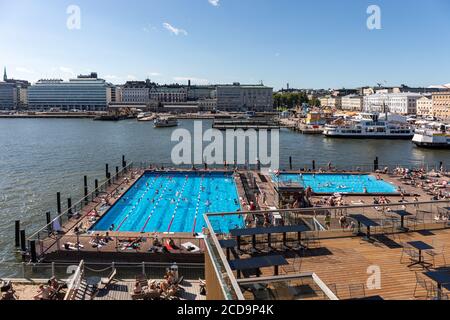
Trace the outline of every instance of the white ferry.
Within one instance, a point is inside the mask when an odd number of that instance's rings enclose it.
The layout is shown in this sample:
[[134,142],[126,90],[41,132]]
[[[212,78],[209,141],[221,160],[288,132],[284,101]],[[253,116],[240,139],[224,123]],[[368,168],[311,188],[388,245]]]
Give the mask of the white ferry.
[[421,127],[417,129],[413,138],[413,143],[415,143],[418,147],[427,148],[446,149],[450,149],[450,125],[446,125],[441,123],[433,122],[429,123],[424,123]]
[[158,118],[154,120],[154,124],[155,128],[160,128],[175,127],[179,124],[177,119],[172,117],[168,117],[164,118]]
[[328,125],[326,125],[323,134],[328,137],[342,138],[367,139],[411,139],[414,135],[414,130],[406,121],[404,117],[392,115],[389,116],[396,120],[389,120],[387,113],[384,117],[376,113],[360,113],[359,115],[349,120],[339,119]]

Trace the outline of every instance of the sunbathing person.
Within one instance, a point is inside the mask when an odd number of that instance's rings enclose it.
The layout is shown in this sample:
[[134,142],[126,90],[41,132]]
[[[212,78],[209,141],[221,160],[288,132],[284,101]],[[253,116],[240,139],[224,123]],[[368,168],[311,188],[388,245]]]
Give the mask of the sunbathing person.
[[54,292],[54,291],[51,287],[42,285],[39,286],[38,294],[35,297],[34,295],[34,300],[49,300]]

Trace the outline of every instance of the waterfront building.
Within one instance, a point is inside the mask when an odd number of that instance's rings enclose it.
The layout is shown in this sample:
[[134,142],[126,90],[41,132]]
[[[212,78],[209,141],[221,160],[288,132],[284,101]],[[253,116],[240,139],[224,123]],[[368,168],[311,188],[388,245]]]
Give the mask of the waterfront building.
[[25,108],[27,105],[27,89],[30,84],[28,81],[24,80],[9,79],[7,75],[6,68],[4,68],[3,81],[5,82],[0,82],[0,109],[9,109],[7,110]]
[[121,91],[122,95],[122,102],[129,103],[137,103],[148,104],[150,100],[150,89],[152,85],[149,80],[145,81],[130,81],[126,82]]
[[215,86],[192,86],[188,85],[187,97],[188,101],[193,101],[207,99],[215,99],[217,91]]
[[106,110],[107,106],[107,89],[109,85],[105,80],[98,78],[96,72],[89,75],[81,75],[76,78],[65,81],[59,79],[51,80],[40,80],[35,84],[28,88],[28,104],[30,109],[39,110],[45,110],[54,109],[67,110],[102,111]]
[[322,107],[328,107],[334,109],[341,109],[342,107],[342,97],[338,96],[327,96],[319,99]]
[[348,95],[343,97],[342,96],[341,104],[342,106],[342,110],[359,112],[363,110],[363,100],[364,102],[363,96],[357,95]]
[[450,91],[446,91],[446,92],[435,93],[432,95],[433,105],[432,107],[433,111],[432,110],[433,116],[434,116],[443,120],[450,120]]
[[188,88],[180,85],[167,85],[165,86],[155,86],[149,90],[149,95],[150,101],[160,103],[175,103],[186,102],[188,97]]
[[235,83],[231,85],[221,85],[217,86],[217,109],[221,111],[233,111],[237,112],[242,111],[269,112],[273,111],[273,88],[262,85],[242,85],[239,83]]
[[17,105],[17,90],[15,85],[11,83],[4,82],[0,82],[0,109],[4,109],[9,110],[15,109]]
[[418,93],[413,93],[408,92],[404,93],[377,93],[364,97],[364,112],[384,112],[389,111],[390,113],[397,114],[405,115],[410,114],[416,114],[417,110],[417,100],[423,96]]
[[422,117],[433,116],[433,101],[432,97],[428,96],[424,96],[417,100],[417,115]]

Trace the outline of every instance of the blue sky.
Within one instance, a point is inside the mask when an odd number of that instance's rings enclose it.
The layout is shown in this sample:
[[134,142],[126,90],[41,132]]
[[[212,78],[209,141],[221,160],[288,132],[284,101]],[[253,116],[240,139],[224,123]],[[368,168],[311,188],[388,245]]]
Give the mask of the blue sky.
[[[237,0],[50,0],[0,0],[0,66],[6,66],[10,76],[36,81],[41,78],[58,77],[67,79],[77,74],[95,71],[112,83],[121,83],[127,80],[150,78],[160,83],[185,82],[190,77],[195,84],[228,82],[255,83],[261,81],[278,89],[290,83],[291,87],[314,88],[336,88],[366,85],[375,85],[379,82],[389,85],[434,85],[450,83],[450,0]],[[381,10],[382,30],[369,30],[366,25],[368,5],[377,4]],[[69,30],[66,25],[69,16],[66,11],[69,5],[78,5],[81,11],[81,29]]]

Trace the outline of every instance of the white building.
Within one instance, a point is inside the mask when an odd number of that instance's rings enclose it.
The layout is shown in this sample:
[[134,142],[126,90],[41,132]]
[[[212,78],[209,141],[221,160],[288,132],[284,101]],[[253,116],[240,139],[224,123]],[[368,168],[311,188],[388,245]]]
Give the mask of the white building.
[[410,114],[416,114],[417,110],[417,100],[423,96],[418,93],[413,93],[407,92],[405,93],[378,93],[364,97],[364,111],[369,112],[382,112],[389,111],[390,113],[397,114],[405,115]]
[[146,82],[142,81],[130,81],[125,84],[122,89],[122,102],[129,103],[143,103],[145,104],[149,103],[150,97],[150,87]]
[[342,106],[342,110],[359,112],[363,110],[363,105],[364,99],[363,101],[363,96],[355,95],[350,95],[342,97],[342,103],[341,101]]
[[173,103],[186,102],[188,97],[188,91],[186,87],[178,86],[163,86],[159,87],[155,87],[151,88],[149,93],[150,95],[150,100],[152,101],[169,103]]
[[263,85],[241,85],[237,82],[232,85],[221,85],[217,86],[217,109],[221,111],[244,111],[267,112],[273,111],[273,88],[267,87]]
[[320,98],[319,98],[322,107],[329,107],[335,109],[341,109],[342,105],[342,97],[328,96]]

